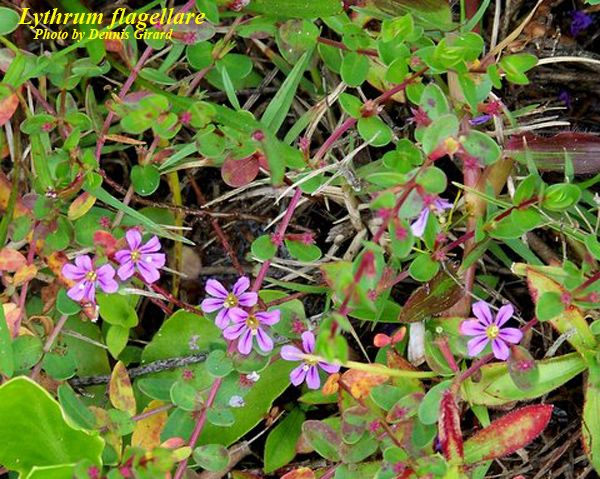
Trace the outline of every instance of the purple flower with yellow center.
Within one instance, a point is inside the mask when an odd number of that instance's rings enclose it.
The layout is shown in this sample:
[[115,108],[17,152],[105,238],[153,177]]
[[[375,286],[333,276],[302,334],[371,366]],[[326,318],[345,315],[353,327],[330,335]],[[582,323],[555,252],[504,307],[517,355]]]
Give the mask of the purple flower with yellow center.
[[302,357],[306,354],[313,354],[315,347],[315,338],[313,332],[307,331],[302,334],[302,350],[294,346],[288,345],[284,346],[281,350],[281,356],[284,360],[293,361],[302,361],[302,364],[290,372],[290,379],[293,385],[297,386],[305,381],[309,389],[319,389],[320,385],[319,368],[330,374],[338,372],[341,366],[321,361],[307,360]]
[[471,319],[463,321],[460,326],[460,332],[465,335],[475,337],[467,343],[468,354],[472,357],[476,356],[491,342],[493,354],[498,360],[507,360],[510,352],[508,343],[515,344],[519,343],[523,337],[523,333],[518,328],[503,327],[506,322],[514,315],[514,309],[511,304],[507,304],[501,307],[495,317],[486,301],[479,301],[473,305],[472,309],[476,319]]
[[113,293],[117,291],[118,285],[114,278],[115,274],[115,270],[109,263],[96,268],[90,256],[86,255],[75,257],[75,264],[65,264],[62,269],[62,273],[67,279],[77,282],[67,292],[68,296],[75,301],[81,302],[85,300],[92,303],[95,303],[95,291],[98,286],[104,293]]
[[424,233],[430,213],[433,211],[436,213],[441,213],[446,210],[452,208],[452,203],[442,198],[431,199],[429,196],[424,198],[425,205],[416,220],[411,225],[411,230],[414,236],[418,237],[422,237]]
[[257,302],[258,297],[256,292],[247,292],[250,286],[248,277],[242,277],[237,280],[230,293],[219,281],[212,279],[208,280],[205,287],[206,292],[213,297],[204,299],[201,305],[201,309],[206,313],[210,313],[218,311],[215,321],[216,325],[221,329],[226,328],[232,320],[233,321],[246,313],[240,307],[253,307]]
[[165,265],[165,253],[158,253],[161,248],[160,242],[155,235],[146,243],[142,245],[142,234],[136,229],[129,229],[126,234],[126,240],[129,248],[118,251],[115,255],[115,259],[121,264],[117,272],[120,279],[124,281],[133,276],[137,270],[145,282],[149,284],[156,282],[160,277],[159,269]]
[[237,348],[241,354],[246,355],[251,352],[255,337],[258,347],[264,352],[270,352],[273,348],[273,341],[267,334],[262,326],[270,326],[280,321],[280,310],[275,310],[267,312],[248,313],[238,308],[236,311],[232,311],[230,315],[234,324],[224,329],[223,335],[226,339],[231,340],[238,339]]

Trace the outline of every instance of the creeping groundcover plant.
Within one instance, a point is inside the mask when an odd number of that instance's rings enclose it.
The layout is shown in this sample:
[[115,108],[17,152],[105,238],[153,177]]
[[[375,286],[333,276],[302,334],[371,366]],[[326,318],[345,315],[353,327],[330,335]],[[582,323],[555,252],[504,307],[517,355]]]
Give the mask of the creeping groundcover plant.
[[176,0],[133,1],[65,0],[30,2],[6,0],[0,12],[0,477],[31,479],[262,479],[378,479],[591,478],[600,475],[600,142],[598,83],[597,0],[564,2],[458,0]]

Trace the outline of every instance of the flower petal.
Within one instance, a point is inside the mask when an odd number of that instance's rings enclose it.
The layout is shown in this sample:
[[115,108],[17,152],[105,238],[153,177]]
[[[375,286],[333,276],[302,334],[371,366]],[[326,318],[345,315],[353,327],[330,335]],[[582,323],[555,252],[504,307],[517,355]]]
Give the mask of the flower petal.
[[488,337],[484,335],[480,335],[482,336],[477,336],[470,340],[467,344],[468,354],[472,357],[477,356],[485,347],[489,341]]
[[207,298],[202,301],[201,306],[202,311],[206,313],[211,313],[218,310],[223,308],[223,299],[219,298]]
[[67,263],[63,266],[62,271],[63,276],[70,280],[79,281],[85,278],[87,271],[72,264]]
[[482,324],[486,326],[490,325],[495,320],[489,306],[485,301],[479,301],[473,304],[472,309],[473,313],[477,319],[479,319]]
[[238,350],[241,354],[246,355],[250,353],[252,349],[253,342],[253,338],[251,330],[247,327],[246,329],[239,339],[238,342]]
[[105,277],[103,278],[99,277],[97,281],[98,284],[103,291],[103,292],[108,293],[115,293],[118,289],[118,284],[113,278],[109,278]]
[[140,262],[141,263],[157,268],[161,268],[165,265],[166,261],[166,255],[163,253],[147,253],[141,255]]
[[223,299],[227,297],[228,292],[222,284],[218,281],[213,279],[209,279],[206,283],[205,288],[206,292],[210,295],[214,297],[221,298]]
[[250,286],[250,282],[248,278],[246,277],[240,277],[236,282],[233,287],[232,291],[235,296],[238,297],[243,293],[248,290]]
[[507,342],[515,344],[519,343],[523,337],[523,333],[519,329],[515,328],[503,328],[499,334],[499,338]]
[[340,369],[340,365],[336,365],[325,362],[318,362],[319,367],[328,373],[333,374],[333,373],[337,373]]
[[159,240],[157,236],[152,236],[144,245],[139,248],[140,252],[145,254],[150,253],[154,253],[160,251],[161,247],[160,241]]
[[265,333],[263,329],[259,327],[256,331],[256,335],[257,343],[260,349],[264,352],[269,352],[273,350],[274,345],[272,339]]
[[98,281],[109,280],[115,277],[115,271],[112,265],[108,264],[106,264],[101,266],[96,270],[97,278],[98,276]]
[[304,353],[300,349],[294,346],[286,345],[281,348],[280,355],[284,360],[291,361],[296,361],[300,360],[300,356]]
[[[231,321],[230,322],[229,310],[225,309],[221,309],[215,318],[215,324],[218,328],[223,329],[227,328],[229,325]],[[237,323],[243,326],[244,324],[242,323]]]
[[135,271],[135,269],[133,261],[127,261],[122,263],[122,264],[117,271],[117,274],[119,278],[123,281],[125,281],[134,275]]
[[245,323],[248,317],[248,313],[245,311],[239,308],[234,307],[234,308],[227,309],[228,313],[228,316],[231,321],[235,323]]
[[76,266],[83,270],[87,272],[92,271],[93,269],[92,261],[89,255],[82,255],[75,258],[75,262]]
[[95,284],[90,281],[84,281],[85,288],[84,291],[84,299],[86,299],[90,302],[94,303],[95,301]]
[[256,313],[255,316],[260,323],[268,325],[272,325],[280,321],[280,310],[272,310],[274,311],[260,312]]
[[131,251],[126,249],[119,251],[115,253],[114,257],[116,261],[122,264],[123,262],[127,261],[131,261]]
[[307,331],[302,334],[302,340],[303,350],[307,353],[312,353],[314,352],[315,344],[315,338],[313,332],[309,331]]
[[438,197],[434,202],[433,204],[435,209],[439,212],[443,212],[445,210],[453,208],[453,204],[444,198]]
[[320,385],[320,379],[318,369],[315,365],[309,367],[309,369],[306,376],[306,382],[309,389],[319,389]]
[[460,333],[464,335],[471,336],[475,336],[485,334],[486,330],[485,326],[482,325],[479,320],[471,319],[473,320],[465,320],[461,322],[460,327]]
[[303,363],[291,371],[290,376],[290,380],[293,385],[296,386],[300,385],[305,379],[307,372],[308,371],[304,368],[305,364]]
[[249,328],[244,324],[239,324],[226,327],[223,332],[223,336],[227,339],[232,340],[236,339],[246,331],[249,331]]
[[248,292],[244,293],[240,294],[242,295],[237,296],[239,305],[245,307],[251,307],[255,305],[257,303],[258,297],[257,293],[251,292]]
[[497,338],[492,341],[492,350],[495,357],[500,360],[504,360],[508,359],[509,355],[509,349],[507,345],[503,340]]
[[130,228],[126,233],[126,240],[131,250],[135,250],[139,249],[142,240],[142,236],[140,232],[135,228]]
[[506,323],[514,314],[514,309],[513,305],[509,303],[510,304],[503,305],[499,310],[496,316],[495,323],[499,328]]
[[160,279],[160,273],[158,269],[151,265],[146,264],[142,262],[138,262],[137,267],[144,281],[148,284],[152,284]]
[[412,232],[415,237],[422,237],[424,233],[426,227],[430,212],[429,207],[423,208],[418,217],[410,226]]
[[85,296],[86,284],[90,281],[83,281],[76,284],[67,291],[68,297],[75,301],[82,301]]

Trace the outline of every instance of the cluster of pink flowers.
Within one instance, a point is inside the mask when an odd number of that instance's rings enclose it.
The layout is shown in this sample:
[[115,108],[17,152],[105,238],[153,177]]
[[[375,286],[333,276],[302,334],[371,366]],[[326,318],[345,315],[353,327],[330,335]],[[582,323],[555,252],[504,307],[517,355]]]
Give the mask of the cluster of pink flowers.
[[258,348],[264,352],[269,352],[273,350],[274,345],[273,341],[266,331],[266,327],[279,323],[281,314],[279,310],[255,312],[251,309],[257,304],[258,296],[256,292],[248,292],[250,285],[248,278],[242,276],[234,285],[230,293],[219,281],[212,279],[208,280],[205,289],[210,297],[203,300],[200,308],[206,313],[213,313],[218,311],[215,320],[216,325],[223,330],[223,336],[229,340],[238,340],[237,348],[240,353],[246,355],[252,351],[255,337]]
[[96,288],[100,288],[104,293],[115,293],[119,286],[114,276],[117,275],[120,280],[125,281],[132,277],[137,272],[144,281],[149,284],[156,282],[160,277],[159,269],[165,265],[166,258],[164,253],[160,253],[161,247],[160,241],[155,235],[142,245],[142,234],[136,229],[131,229],[126,232],[126,240],[128,247],[117,252],[114,257],[120,266],[116,272],[111,264],[107,263],[96,267],[96,261],[88,255],[76,256],[74,263],[64,264],[62,271],[64,277],[76,283],[67,291],[67,295],[72,299],[79,302],[95,303]]

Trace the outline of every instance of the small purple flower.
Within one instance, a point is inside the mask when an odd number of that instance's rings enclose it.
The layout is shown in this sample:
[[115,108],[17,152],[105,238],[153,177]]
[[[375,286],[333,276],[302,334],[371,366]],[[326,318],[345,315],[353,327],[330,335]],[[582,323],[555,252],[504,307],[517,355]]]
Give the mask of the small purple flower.
[[485,114],[475,117],[470,120],[469,119],[469,124],[473,126],[477,126],[482,125],[488,122],[492,117],[493,116],[488,114]]
[[567,90],[562,89],[559,93],[558,98],[558,100],[562,102],[565,106],[567,108],[571,108],[572,104],[572,100],[571,95]]
[[77,283],[67,291],[67,295],[72,299],[79,302],[86,300],[92,303],[95,303],[95,291],[98,286],[106,293],[113,293],[117,291],[118,285],[114,278],[115,274],[115,270],[109,263],[96,268],[89,255],[83,255],[75,258],[75,264],[65,264],[62,269],[62,274],[68,279]]
[[150,284],[156,282],[160,277],[159,269],[165,265],[165,253],[159,253],[161,245],[157,237],[153,236],[148,242],[142,245],[142,234],[136,229],[129,229],[126,234],[126,238],[129,248],[118,251],[115,255],[115,259],[121,264],[117,272],[120,279],[124,281],[128,279],[134,275],[136,268],[146,283]]
[[418,237],[422,237],[424,233],[431,210],[440,213],[447,209],[451,209],[453,205],[445,199],[441,198],[437,198],[432,201],[425,197],[425,205],[417,218],[411,225],[411,230],[414,236]]
[[275,310],[267,312],[249,313],[237,308],[237,311],[232,311],[230,315],[234,324],[224,329],[223,336],[229,340],[234,340],[239,338],[237,348],[240,353],[245,355],[249,354],[253,346],[254,337],[256,337],[258,347],[264,352],[270,352],[273,348],[273,341],[266,333],[262,327],[264,325],[270,326],[280,321],[280,310]]
[[256,292],[246,292],[250,286],[249,278],[241,277],[234,285],[231,294],[219,281],[212,279],[208,280],[205,287],[206,292],[213,297],[204,299],[201,304],[201,309],[206,313],[211,313],[219,310],[214,323],[221,329],[225,329],[231,322],[245,314],[248,314],[239,307],[253,307],[257,302],[258,297]]
[[507,304],[501,307],[495,317],[492,313],[488,304],[484,301],[479,301],[473,305],[472,309],[474,314],[477,319],[471,319],[463,321],[460,326],[460,331],[463,335],[474,336],[467,344],[468,352],[471,357],[477,356],[486,346],[490,341],[492,344],[492,350],[495,357],[500,360],[506,360],[509,356],[509,347],[507,343],[516,344],[521,341],[523,334],[518,328],[505,328],[501,327],[513,316],[514,310],[512,304]]
[[294,386],[299,386],[305,379],[309,389],[319,389],[320,385],[320,380],[318,367],[331,374],[339,371],[340,366],[331,364],[326,362],[319,362],[306,360],[301,357],[305,354],[313,354],[315,346],[315,338],[313,332],[307,331],[302,334],[302,350],[294,346],[287,345],[282,347],[280,355],[284,360],[293,361],[303,361],[301,365],[294,369],[290,374],[290,380]]
[[572,18],[570,28],[570,32],[573,37],[578,36],[582,32],[586,30],[593,22],[592,16],[584,11],[576,10],[570,13]]

